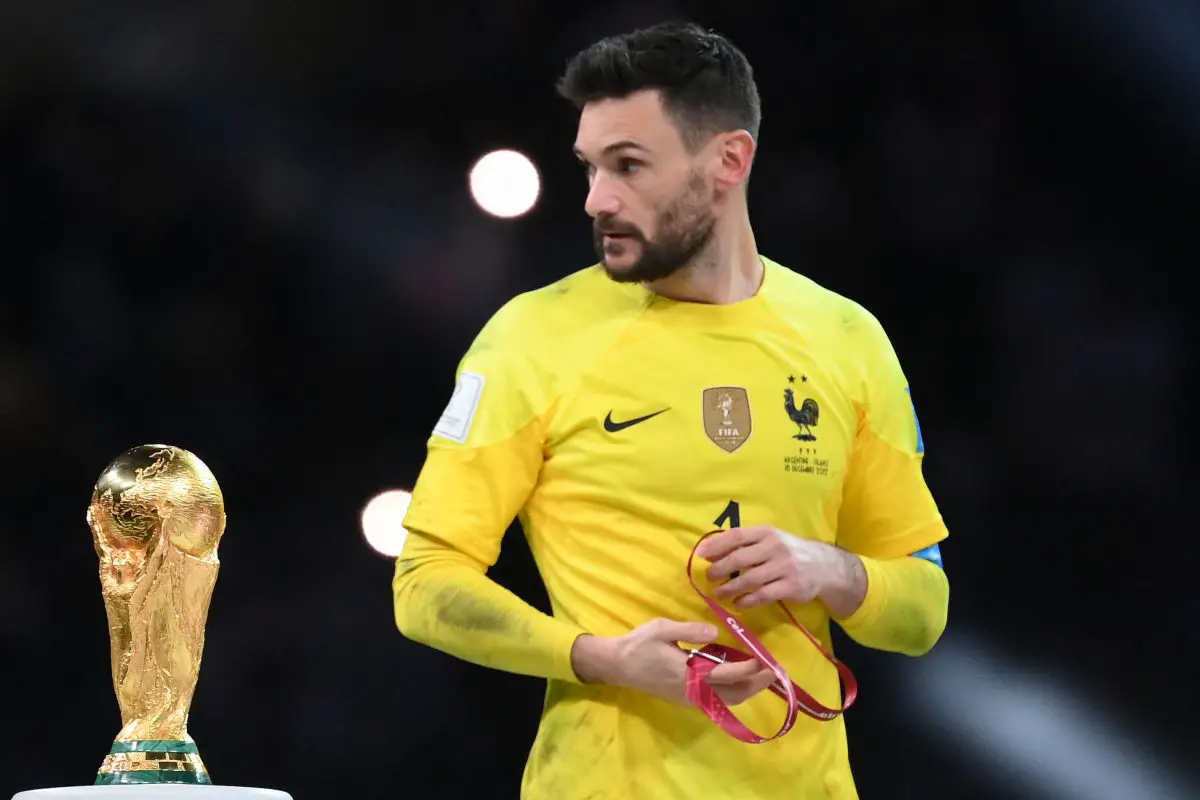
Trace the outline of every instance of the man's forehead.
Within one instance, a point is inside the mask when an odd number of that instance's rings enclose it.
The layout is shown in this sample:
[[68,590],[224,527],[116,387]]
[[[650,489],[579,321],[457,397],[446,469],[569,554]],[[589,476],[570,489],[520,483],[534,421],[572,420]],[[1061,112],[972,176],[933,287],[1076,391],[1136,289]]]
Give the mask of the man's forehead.
[[661,149],[670,141],[674,128],[664,113],[657,92],[641,92],[625,98],[606,99],[589,103],[584,107],[580,115],[575,147],[577,153],[592,156],[623,150],[641,149],[647,151]]
[[578,157],[593,157],[615,155],[623,152],[636,153],[649,153],[653,152],[652,148],[633,138],[618,138],[591,143],[587,142],[581,137],[577,140],[573,150]]

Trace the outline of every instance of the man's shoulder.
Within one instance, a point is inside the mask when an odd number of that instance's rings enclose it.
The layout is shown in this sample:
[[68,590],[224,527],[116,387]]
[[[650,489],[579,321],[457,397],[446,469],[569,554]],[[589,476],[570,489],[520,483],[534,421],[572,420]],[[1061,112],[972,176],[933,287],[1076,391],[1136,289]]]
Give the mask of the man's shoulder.
[[598,264],[575,271],[556,281],[517,294],[502,305],[490,318],[481,330],[473,349],[485,346],[502,348],[513,357],[526,358],[550,355],[559,356],[602,328],[618,325],[636,315],[644,306],[644,301],[628,287],[611,281]]
[[821,328],[821,334],[839,336],[854,336],[880,326],[878,319],[861,303],[822,284],[810,277],[776,262],[768,261],[768,268],[772,270],[773,288],[770,299],[777,311],[793,324]]
[[783,273],[777,283],[781,287],[772,292],[773,308],[801,337],[820,343],[830,363],[836,363],[857,387],[878,380],[891,380],[900,372],[896,353],[889,336],[879,318],[861,303],[826,287],[808,277],[776,265]]
[[547,312],[570,316],[584,309],[601,308],[612,309],[635,306],[639,301],[640,294],[632,289],[630,285],[616,283],[608,277],[601,265],[595,264],[574,271],[555,281],[516,295],[506,305],[537,315]]

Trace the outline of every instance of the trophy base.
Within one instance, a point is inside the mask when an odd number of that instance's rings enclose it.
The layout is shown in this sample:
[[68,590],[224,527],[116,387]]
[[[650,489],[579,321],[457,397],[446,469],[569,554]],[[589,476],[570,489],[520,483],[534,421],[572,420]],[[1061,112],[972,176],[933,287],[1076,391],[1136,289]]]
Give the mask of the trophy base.
[[278,790],[232,786],[181,784],[135,784],[131,785],[95,785],[57,788],[23,791],[13,795],[12,800],[293,800],[289,794]]
[[158,784],[198,784],[211,785],[212,782],[200,757],[196,744],[190,738],[185,740],[173,739],[135,739],[114,741],[97,774],[95,784],[100,785]]

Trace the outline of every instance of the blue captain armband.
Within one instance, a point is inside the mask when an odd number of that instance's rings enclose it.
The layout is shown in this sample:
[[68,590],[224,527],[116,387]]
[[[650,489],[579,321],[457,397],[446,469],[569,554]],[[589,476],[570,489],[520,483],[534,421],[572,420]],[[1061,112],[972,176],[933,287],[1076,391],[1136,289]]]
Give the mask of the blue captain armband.
[[926,548],[911,554],[911,558],[916,558],[928,561],[934,564],[940,569],[944,569],[940,548],[937,543]]

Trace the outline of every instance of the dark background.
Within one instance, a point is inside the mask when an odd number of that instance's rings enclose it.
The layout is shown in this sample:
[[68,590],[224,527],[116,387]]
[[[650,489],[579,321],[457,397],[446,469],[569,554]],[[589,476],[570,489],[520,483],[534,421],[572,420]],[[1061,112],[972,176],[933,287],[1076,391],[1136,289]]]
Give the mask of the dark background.
[[[218,783],[285,788],[298,799],[473,793],[514,798],[541,704],[542,683],[468,666],[403,640],[392,626],[389,561],[365,545],[358,513],[378,490],[412,485],[462,352],[484,321],[507,297],[592,263],[582,179],[571,156],[575,117],[551,88],[568,56],[595,38],[668,17],[689,16],[731,35],[756,65],[765,116],[750,205],[761,251],[871,308],[889,330],[911,381],[927,444],[926,473],[953,533],[943,550],[952,584],[951,624],[935,652],[917,661],[840,644],[865,688],[849,719],[853,765],[863,798],[1075,798],[1125,800],[1198,797],[1196,541],[1188,463],[1195,340],[1186,281],[1200,254],[1197,148],[1200,138],[1200,7],[1189,0],[1094,0],[1090,2],[619,2],[581,5],[513,0],[406,5],[361,2],[10,2],[0,7],[0,536],[0,667],[4,690],[0,791],[89,783],[119,726],[96,562],[83,516],[94,480],[109,459],[134,444],[163,441],[196,451],[220,478],[230,515],[190,729]],[[464,172],[493,147],[515,147],[535,158],[545,182],[539,207],[520,220],[491,219],[471,203]],[[536,603],[545,601],[523,541],[510,535],[496,577]]]

